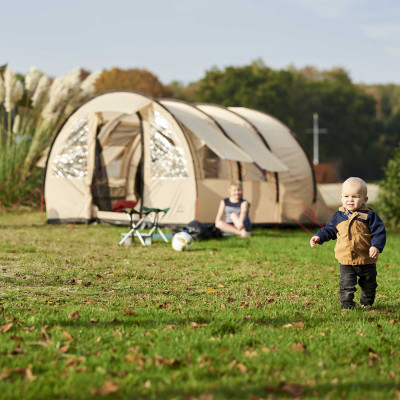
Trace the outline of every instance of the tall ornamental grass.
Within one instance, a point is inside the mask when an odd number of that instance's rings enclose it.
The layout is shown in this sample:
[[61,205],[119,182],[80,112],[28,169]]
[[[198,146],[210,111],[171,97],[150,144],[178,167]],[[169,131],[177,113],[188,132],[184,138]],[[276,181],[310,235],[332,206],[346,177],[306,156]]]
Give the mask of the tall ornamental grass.
[[38,161],[43,157],[60,122],[83,101],[94,93],[94,84],[101,72],[95,72],[82,79],[84,74],[80,67],[58,78],[52,79],[34,67],[24,76],[15,74],[9,65],[0,74],[0,210],[8,209],[18,204],[31,206],[38,203],[41,191],[42,171],[37,165]]

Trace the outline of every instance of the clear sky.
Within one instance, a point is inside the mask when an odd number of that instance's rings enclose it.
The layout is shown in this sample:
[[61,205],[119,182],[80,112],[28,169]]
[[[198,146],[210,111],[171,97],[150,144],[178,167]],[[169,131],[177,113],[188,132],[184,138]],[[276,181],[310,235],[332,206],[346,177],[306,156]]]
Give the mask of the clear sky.
[[200,79],[213,66],[220,68],[230,65],[246,65],[260,57],[268,67],[281,70],[291,65],[300,68],[309,64],[323,70],[342,66],[356,83],[400,83],[400,0],[159,0],[60,0],[8,1],[0,0],[0,65],[9,63],[14,72],[26,73],[32,65],[51,76],[60,76],[79,66],[91,71],[113,68],[145,68],[154,73],[164,84],[176,80],[186,83]]

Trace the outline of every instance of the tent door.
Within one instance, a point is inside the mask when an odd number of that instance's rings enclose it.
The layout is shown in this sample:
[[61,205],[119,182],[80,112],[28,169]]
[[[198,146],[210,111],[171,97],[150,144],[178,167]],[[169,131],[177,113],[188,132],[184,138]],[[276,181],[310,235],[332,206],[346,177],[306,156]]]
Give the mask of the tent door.
[[97,138],[95,152],[95,165],[92,182],[92,193],[93,203],[97,206],[100,211],[112,211],[114,204],[120,200],[134,200],[138,201],[140,197],[140,169],[142,154],[142,150],[140,128],[140,124],[125,124],[122,121],[104,141]]

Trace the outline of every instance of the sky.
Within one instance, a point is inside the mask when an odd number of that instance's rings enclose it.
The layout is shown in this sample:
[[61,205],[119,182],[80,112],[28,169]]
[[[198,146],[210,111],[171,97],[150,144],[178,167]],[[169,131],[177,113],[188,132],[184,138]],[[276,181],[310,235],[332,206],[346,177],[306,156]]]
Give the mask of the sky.
[[25,74],[33,66],[53,77],[64,75],[79,66],[91,72],[115,67],[124,68],[141,68],[152,71],[165,85],[175,80],[185,84],[201,79],[208,69],[247,65],[260,58],[268,67],[275,69],[298,68],[313,66],[319,69],[344,68],[349,74],[353,82],[369,84],[400,83],[400,1],[396,0],[158,0],[62,0],[10,1],[0,0],[0,65],[8,63],[15,72]]

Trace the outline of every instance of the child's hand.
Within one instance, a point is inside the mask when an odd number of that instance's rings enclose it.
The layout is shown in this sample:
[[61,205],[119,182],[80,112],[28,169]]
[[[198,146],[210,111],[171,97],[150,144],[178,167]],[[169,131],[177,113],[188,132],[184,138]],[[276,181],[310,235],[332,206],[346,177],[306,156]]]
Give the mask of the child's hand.
[[314,248],[315,244],[319,243],[320,241],[320,237],[316,236],[313,236],[310,241],[310,244],[311,248]]
[[370,257],[375,259],[376,258],[377,258],[379,253],[379,249],[373,246],[371,246],[369,250],[369,255]]

